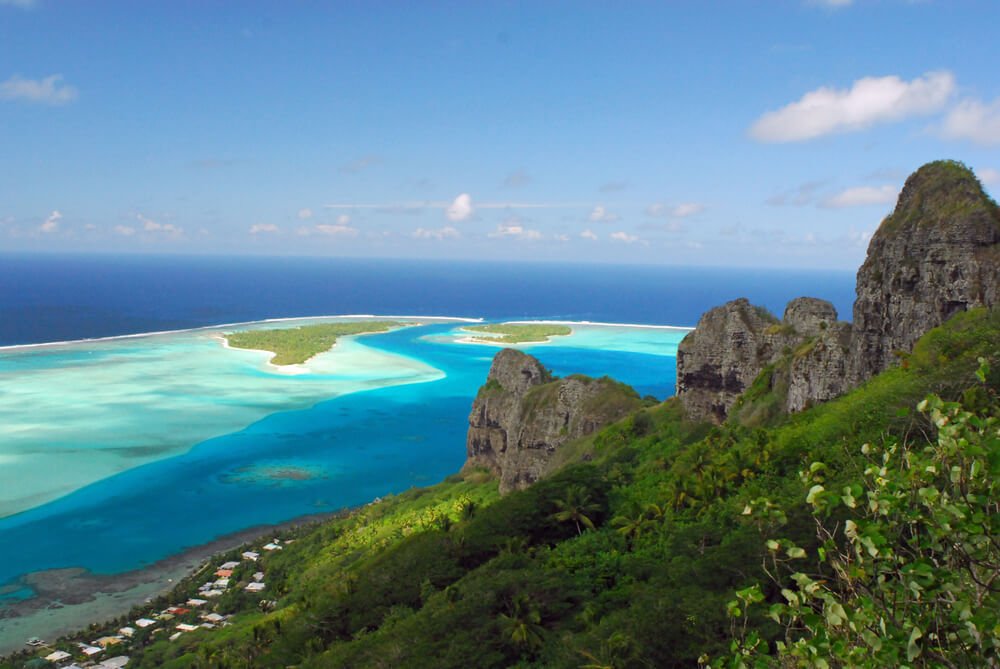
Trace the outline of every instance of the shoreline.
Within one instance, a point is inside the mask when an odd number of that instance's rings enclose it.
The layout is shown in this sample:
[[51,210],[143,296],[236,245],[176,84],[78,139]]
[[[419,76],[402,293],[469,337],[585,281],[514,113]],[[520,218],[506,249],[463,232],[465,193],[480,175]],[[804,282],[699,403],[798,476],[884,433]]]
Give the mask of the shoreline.
[[[0,352],[13,350],[61,346],[76,344],[92,343],[194,332],[257,324],[340,318],[370,319],[387,318],[434,321],[439,322],[484,323],[488,320],[480,317],[409,315],[346,314],[332,315],[286,317],[217,324],[170,330],[155,331],[57,341],[7,345],[0,346]],[[537,320],[497,320],[498,323],[523,324],[549,324],[650,329],[660,329],[686,332],[693,330],[693,326],[658,325],[627,323],[539,319]]]
[[26,640],[34,635],[51,641],[66,634],[78,631],[91,624],[113,619],[126,614],[133,608],[170,591],[183,579],[194,573],[212,557],[269,535],[306,524],[323,522],[352,513],[354,508],[349,507],[333,512],[300,516],[281,523],[258,525],[221,536],[210,541],[167,556],[145,567],[115,574],[96,574],[79,567],[71,567],[33,572],[16,581],[30,587],[35,593],[33,597],[0,605],[0,657],[24,649]]
[[174,334],[187,333],[265,323],[271,323],[339,318],[372,319],[393,318],[398,319],[452,322],[481,323],[485,320],[481,318],[436,316],[402,315],[349,314],[334,315],[304,316],[274,318],[237,322],[216,324],[169,330],[155,331],[57,341],[7,345],[0,346],[0,351],[58,346],[76,344],[91,343]]

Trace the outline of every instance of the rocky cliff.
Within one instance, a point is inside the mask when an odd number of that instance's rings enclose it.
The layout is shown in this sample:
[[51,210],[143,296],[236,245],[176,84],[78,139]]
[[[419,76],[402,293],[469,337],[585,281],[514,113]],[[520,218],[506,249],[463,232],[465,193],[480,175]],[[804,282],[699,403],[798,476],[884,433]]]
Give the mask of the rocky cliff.
[[470,413],[467,440],[467,459],[465,468],[486,467],[499,477],[501,494],[526,487],[548,473],[559,447],[587,435],[641,407],[643,402],[631,388],[607,378],[595,379],[577,375],[555,380],[535,358],[513,349],[504,349],[495,356],[485,385],[481,387]]
[[[799,298],[789,303],[781,322],[742,298],[708,311],[679,346],[677,360],[677,393],[690,419],[717,422],[727,419],[740,396],[753,385],[758,397],[766,397],[768,405],[790,413],[838,396],[893,364],[898,352],[908,352],[920,336],[961,310],[1000,304],[1000,212],[969,168],[952,161],[938,161],[924,166],[908,178],[893,213],[884,220],[872,238],[865,261],[858,273],[852,324],[837,322],[834,307],[821,299]],[[741,413],[748,411],[744,401],[739,408]]]
[[1000,303],[1000,210],[984,192],[976,176],[961,164],[950,161],[938,161],[923,166],[907,179],[893,213],[884,220],[872,238],[865,261],[859,270],[857,280],[857,298],[854,305],[854,336],[852,366],[857,381],[865,380],[892,365],[897,351],[908,352],[921,335],[962,310]]
[[[802,297],[788,303],[782,321],[742,297],[706,312],[696,327],[679,345],[677,356],[677,394],[690,418],[718,423],[725,420],[733,406],[761,373],[769,369],[771,375],[764,391],[780,387],[779,408],[785,411],[799,410],[811,401],[830,398],[842,392],[843,369],[846,364],[846,352],[843,339],[848,324],[837,322],[837,312],[831,303],[814,298]],[[818,356],[831,357],[825,369],[816,368],[815,361]]]

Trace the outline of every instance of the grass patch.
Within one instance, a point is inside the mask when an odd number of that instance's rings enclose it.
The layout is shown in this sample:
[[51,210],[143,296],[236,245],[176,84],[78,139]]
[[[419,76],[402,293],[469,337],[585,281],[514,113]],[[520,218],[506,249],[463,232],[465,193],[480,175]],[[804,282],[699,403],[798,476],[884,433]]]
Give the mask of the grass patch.
[[392,321],[362,321],[358,322],[316,324],[285,329],[254,330],[224,334],[230,347],[269,351],[275,353],[270,362],[276,365],[288,365],[301,363],[318,354],[328,350],[334,346],[338,337],[343,336],[385,332],[393,328],[402,326],[403,323]]
[[473,341],[489,343],[499,343],[510,344],[548,342],[551,336],[565,336],[570,335],[572,331],[570,327],[564,325],[546,324],[487,324],[489,325],[470,326],[462,327],[467,331],[492,335],[488,337],[473,337]]

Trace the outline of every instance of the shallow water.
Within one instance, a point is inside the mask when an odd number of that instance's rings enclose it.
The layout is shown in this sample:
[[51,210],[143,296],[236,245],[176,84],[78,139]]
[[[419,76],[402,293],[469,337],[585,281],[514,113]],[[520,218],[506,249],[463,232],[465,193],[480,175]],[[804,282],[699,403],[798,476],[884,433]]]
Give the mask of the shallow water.
[[[341,339],[333,351],[314,358],[295,374],[282,373],[266,364],[266,353],[223,348],[216,329],[0,352],[0,504],[20,512],[0,519],[0,543],[20,547],[0,560],[0,585],[16,583],[28,572],[73,566],[108,574],[132,570],[239,529],[364,503],[372,498],[437,482],[460,468],[465,457],[465,434],[472,397],[485,378],[496,347],[455,342],[462,334],[455,323],[433,323],[377,335]],[[673,393],[676,345],[685,332],[650,328],[577,326],[574,335],[541,345],[523,346],[557,374],[609,375],[633,385],[641,394],[663,398]],[[23,586],[8,589],[7,597],[25,597]]]

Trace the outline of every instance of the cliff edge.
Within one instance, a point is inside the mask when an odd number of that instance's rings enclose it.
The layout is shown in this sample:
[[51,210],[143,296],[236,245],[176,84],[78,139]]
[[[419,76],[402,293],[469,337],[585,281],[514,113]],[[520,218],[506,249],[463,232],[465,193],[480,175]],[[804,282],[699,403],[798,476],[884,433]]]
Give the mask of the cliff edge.
[[472,407],[467,436],[467,460],[464,468],[486,467],[499,477],[501,494],[526,487],[547,474],[557,450],[563,445],[587,435],[641,407],[643,402],[631,388],[608,378],[592,379],[579,374],[556,380],[534,357],[513,349],[504,349],[495,356],[485,385],[481,387]]
[[753,387],[755,398],[767,397],[767,409],[794,412],[842,394],[894,364],[899,354],[909,352],[919,337],[963,310],[1000,304],[1000,211],[970,169],[955,161],[937,161],[923,166],[908,178],[892,214],[885,218],[871,239],[865,260],[858,272],[852,323],[838,322],[836,311],[827,301],[799,297],[788,304],[782,321],[742,298],[708,311],[677,348],[677,394],[691,420],[722,423],[735,408],[745,414],[750,398],[739,399]]

